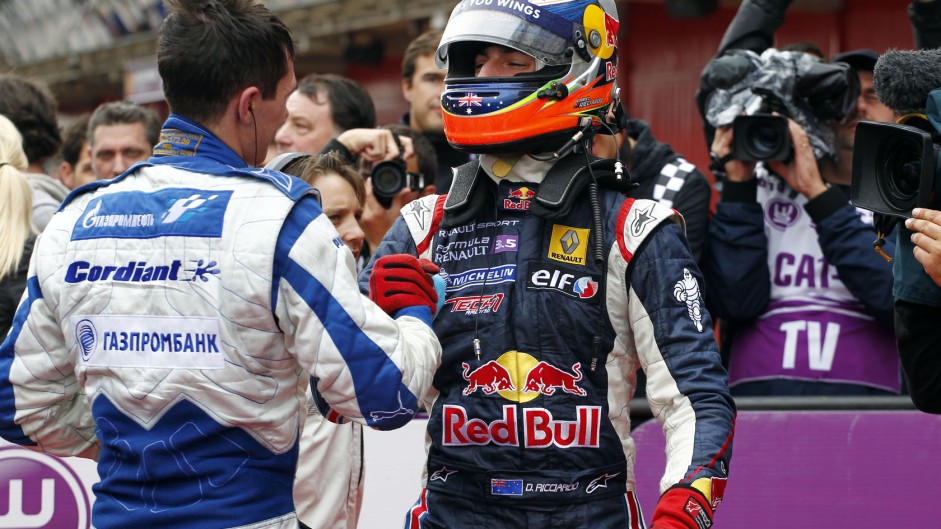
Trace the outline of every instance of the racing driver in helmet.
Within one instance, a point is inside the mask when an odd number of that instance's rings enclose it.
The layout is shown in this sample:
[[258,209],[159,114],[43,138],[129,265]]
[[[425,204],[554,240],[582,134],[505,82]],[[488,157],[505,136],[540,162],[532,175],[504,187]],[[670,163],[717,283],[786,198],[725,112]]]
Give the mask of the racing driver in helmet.
[[614,0],[462,0],[453,11],[435,56],[439,66],[448,70],[442,100],[446,137],[454,147],[480,156],[457,169],[448,195],[429,195],[406,205],[359,280],[365,290],[404,253],[432,260],[445,282],[443,304],[433,322],[444,352],[425,404],[429,413],[424,490],[406,517],[406,528],[646,527],[634,490],[634,444],[630,436],[629,404],[640,368],[647,372],[647,399],[666,436],[667,465],[651,524],[655,529],[707,529],[724,492],[730,458],[735,411],[703,298],[702,276],[688,249],[680,214],[652,201],[630,199],[631,182],[617,161],[591,157],[590,137],[609,126],[605,121],[610,108],[618,107],[616,75],[618,20]]

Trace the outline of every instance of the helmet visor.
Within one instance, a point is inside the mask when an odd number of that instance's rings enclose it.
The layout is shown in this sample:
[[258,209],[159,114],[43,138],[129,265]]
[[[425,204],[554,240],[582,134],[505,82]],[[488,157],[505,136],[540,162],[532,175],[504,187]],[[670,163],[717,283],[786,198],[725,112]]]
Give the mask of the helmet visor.
[[[554,66],[571,63],[572,58],[565,55],[565,49],[570,45],[575,29],[573,23],[558,15],[523,2],[508,2],[509,6],[501,7],[495,2],[491,5],[476,5],[472,0],[463,2],[454,9],[445,30],[436,55],[436,63],[441,68],[447,68],[449,61],[448,53],[450,45],[456,43],[474,41],[501,45],[521,51],[550,66]],[[513,9],[513,4],[524,9]]]

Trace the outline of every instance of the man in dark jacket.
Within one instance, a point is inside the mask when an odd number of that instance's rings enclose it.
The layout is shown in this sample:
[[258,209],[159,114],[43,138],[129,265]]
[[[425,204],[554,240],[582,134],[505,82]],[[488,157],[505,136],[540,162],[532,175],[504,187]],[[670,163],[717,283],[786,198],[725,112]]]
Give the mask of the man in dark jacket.
[[439,166],[434,181],[437,192],[446,194],[452,184],[452,168],[463,164],[470,160],[470,156],[454,149],[445,137],[440,100],[441,94],[444,90],[444,79],[447,72],[436,65],[434,55],[442,36],[442,31],[433,30],[424,33],[411,42],[404,53],[402,67],[402,85],[403,95],[410,105],[410,110],[402,117],[402,123],[426,137],[434,147]]
[[621,118],[621,130],[613,137],[606,135],[597,135],[594,140],[592,153],[603,158],[617,158],[625,165],[633,182],[640,186],[632,192],[632,197],[651,199],[678,211],[684,218],[687,237],[692,255],[698,261],[701,254],[706,233],[711,195],[710,183],[698,169],[673,150],[670,145],[660,142],[655,138],[649,125],[644,120],[625,118]]

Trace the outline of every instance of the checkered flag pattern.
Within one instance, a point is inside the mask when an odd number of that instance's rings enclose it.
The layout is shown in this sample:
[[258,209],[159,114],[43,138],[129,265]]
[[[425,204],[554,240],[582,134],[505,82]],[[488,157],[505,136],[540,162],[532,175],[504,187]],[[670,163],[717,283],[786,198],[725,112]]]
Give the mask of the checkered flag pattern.
[[673,208],[673,202],[689,175],[695,170],[695,166],[682,158],[678,158],[663,166],[654,186],[652,198],[667,207]]

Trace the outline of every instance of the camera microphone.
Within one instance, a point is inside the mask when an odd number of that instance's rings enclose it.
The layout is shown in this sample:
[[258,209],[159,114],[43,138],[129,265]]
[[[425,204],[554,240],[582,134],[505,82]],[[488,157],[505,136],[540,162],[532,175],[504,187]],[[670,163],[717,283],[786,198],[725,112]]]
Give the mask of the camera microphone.
[[941,50],[933,49],[931,50],[891,50],[882,55],[876,63],[873,74],[873,84],[880,102],[900,115],[925,113],[925,108],[929,92],[941,87]]

